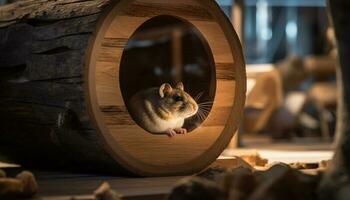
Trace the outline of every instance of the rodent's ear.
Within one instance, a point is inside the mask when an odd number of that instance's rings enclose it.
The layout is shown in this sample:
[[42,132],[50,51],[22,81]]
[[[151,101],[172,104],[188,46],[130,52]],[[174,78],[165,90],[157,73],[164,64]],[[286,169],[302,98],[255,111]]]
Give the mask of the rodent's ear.
[[172,88],[170,84],[166,83],[162,84],[159,90],[159,93],[162,98],[166,95],[164,94],[168,94],[172,92]]
[[176,89],[184,90],[184,86],[182,82],[180,82],[176,84]]

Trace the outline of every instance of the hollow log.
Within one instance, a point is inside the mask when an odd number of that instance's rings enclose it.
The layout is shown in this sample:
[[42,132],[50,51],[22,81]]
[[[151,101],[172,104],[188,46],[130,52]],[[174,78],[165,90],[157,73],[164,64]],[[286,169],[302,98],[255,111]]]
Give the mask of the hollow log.
[[[236,130],[241,117],[245,98],[245,67],[240,42],[231,24],[213,0],[183,0],[179,1],[163,0],[22,0],[0,7],[0,152],[9,158],[26,166],[74,166],[81,169],[89,169],[105,172],[126,172],[146,176],[189,174],[202,170],[217,158],[228,144]],[[157,66],[157,59],[148,59],[145,63],[151,63],[149,68],[138,67],[138,54],[147,55],[147,48],[128,54],[129,44],[134,45],[140,43],[138,35],[152,28],[169,28],[169,24],[178,27],[186,27],[191,34],[183,43],[185,62],[192,55],[201,51],[205,58],[196,62],[204,63],[199,75],[204,74],[199,80],[192,78],[197,74],[192,72],[184,82],[185,86],[195,85],[193,96],[198,94],[200,87],[204,87],[204,97],[212,101],[211,109],[202,121],[186,122],[184,126],[191,133],[171,139],[164,134],[160,135],[149,133],[138,125],[128,111],[128,99],[139,90],[161,85],[154,73]],[[188,43],[196,39],[199,51],[193,51]],[[160,52],[167,56],[166,49]]]
[[334,157],[321,185],[321,199],[347,199],[349,194],[344,188],[349,187],[350,181],[350,105],[350,13],[349,15],[350,7],[350,2],[341,0],[327,0],[329,15],[334,27],[337,42],[339,61],[339,66],[337,67],[338,95],[338,110],[337,117],[336,144],[336,148]]

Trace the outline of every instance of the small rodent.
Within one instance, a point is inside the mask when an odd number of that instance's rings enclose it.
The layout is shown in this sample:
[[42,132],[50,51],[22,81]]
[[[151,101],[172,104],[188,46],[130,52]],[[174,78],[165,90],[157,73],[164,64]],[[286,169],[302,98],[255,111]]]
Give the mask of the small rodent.
[[155,87],[143,90],[132,96],[129,103],[131,113],[138,125],[139,125],[146,130],[152,133],[164,133],[171,137],[175,136],[177,134],[186,134],[187,130],[182,127],[186,118],[188,118],[196,114],[198,110],[198,105],[190,95],[184,91],[184,86],[182,82],[179,82],[173,89],[170,84],[166,83],[162,84],[159,88]]

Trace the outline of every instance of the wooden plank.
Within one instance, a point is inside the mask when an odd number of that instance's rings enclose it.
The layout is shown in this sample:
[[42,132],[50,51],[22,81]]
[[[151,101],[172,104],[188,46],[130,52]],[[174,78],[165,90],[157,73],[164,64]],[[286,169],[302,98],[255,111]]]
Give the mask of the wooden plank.
[[118,47],[108,45],[106,46],[101,46],[98,57],[98,61],[105,62],[120,63],[121,58],[123,51],[124,50]]
[[191,22],[200,32],[204,37],[204,39],[208,42],[214,58],[216,64],[217,63],[234,63],[233,56],[236,52],[232,52],[229,45],[228,41],[225,37],[225,34],[219,24],[215,22],[197,21],[191,21]]
[[215,63],[216,71],[217,74],[216,75],[217,79],[228,80],[235,80],[235,72],[234,63]]
[[102,42],[102,46],[107,47],[119,48],[124,49],[124,48],[126,45],[129,39],[127,38],[104,38]]
[[234,81],[228,80],[224,80],[218,79],[220,80],[217,80],[216,96],[214,102],[214,106],[218,105],[218,106],[222,107],[227,106],[232,106],[234,102],[235,94],[236,96],[235,92],[236,82]]
[[129,114],[127,108],[124,106],[103,106],[101,107],[100,108],[101,112],[103,112],[104,116],[105,123],[108,125],[135,125],[135,123],[134,121]]

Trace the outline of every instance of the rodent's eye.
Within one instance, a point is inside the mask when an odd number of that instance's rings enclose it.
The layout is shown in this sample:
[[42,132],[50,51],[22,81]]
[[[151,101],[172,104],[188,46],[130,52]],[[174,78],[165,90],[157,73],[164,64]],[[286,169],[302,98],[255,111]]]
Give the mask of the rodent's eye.
[[176,101],[183,101],[183,97],[178,95],[176,95],[172,98]]

